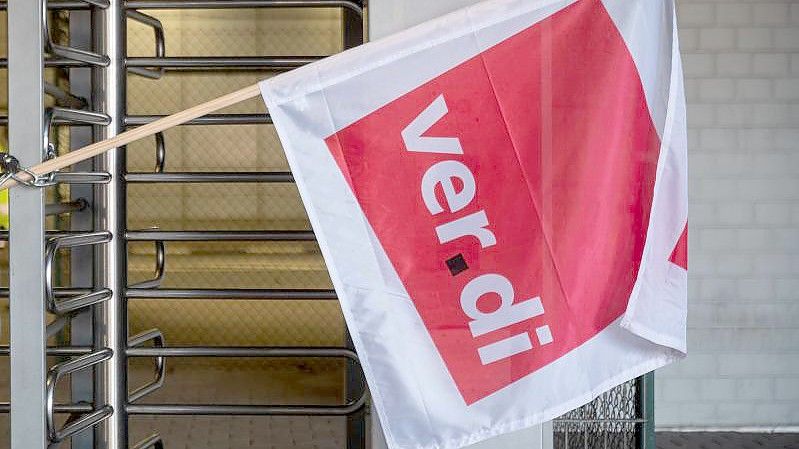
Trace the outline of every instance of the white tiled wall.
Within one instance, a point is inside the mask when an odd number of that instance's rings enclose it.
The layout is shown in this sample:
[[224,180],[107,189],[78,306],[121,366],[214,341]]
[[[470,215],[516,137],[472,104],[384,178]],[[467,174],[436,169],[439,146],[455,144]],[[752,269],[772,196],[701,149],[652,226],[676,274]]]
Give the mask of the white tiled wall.
[[689,108],[691,228],[690,255],[689,357],[683,362],[658,372],[656,385],[656,411],[658,427],[799,427],[799,0],[678,0],[679,14]]

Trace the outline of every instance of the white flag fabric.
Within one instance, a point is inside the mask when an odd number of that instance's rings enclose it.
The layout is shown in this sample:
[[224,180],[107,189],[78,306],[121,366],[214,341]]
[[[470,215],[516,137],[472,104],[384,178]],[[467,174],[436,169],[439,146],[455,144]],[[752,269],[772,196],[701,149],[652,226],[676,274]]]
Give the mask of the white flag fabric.
[[262,82],[262,93],[280,137],[329,270],[391,449],[457,448],[546,421],[586,403],[608,389],[683,357],[686,351],[687,239],[687,157],[685,105],[673,0],[490,0]]

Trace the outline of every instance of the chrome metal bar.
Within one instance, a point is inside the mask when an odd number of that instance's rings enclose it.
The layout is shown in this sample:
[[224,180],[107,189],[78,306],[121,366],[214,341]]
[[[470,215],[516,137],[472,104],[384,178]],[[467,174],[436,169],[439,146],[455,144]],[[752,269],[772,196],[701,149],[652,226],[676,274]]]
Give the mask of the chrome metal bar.
[[[164,382],[166,370],[166,364],[164,356],[160,355],[154,355],[154,362],[155,380],[143,386],[138,388],[129,394],[128,402],[133,403],[162,387]],[[165,340],[162,332],[156,328],[151,330],[143,332],[131,338],[128,343],[129,351],[131,347],[137,347],[149,341],[153,341],[153,349],[165,348]]]
[[156,264],[154,277],[149,280],[137,283],[131,285],[130,288],[141,289],[157,289],[161,284],[165,276],[165,245],[163,241],[155,241],[156,253]]
[[55,156],[55,149],[50,142],[51,128],[54,122],[59,119],[63,123],[77,123],[87,125],[98,125],[105,126],[111,121],[107,114],[68,108],[58,107],[51,107],[46,109],[45,114],[43,127],[44,143],[44,148]]
[[[164,134],[161,132],[155,134],[156,148],[156,158],[155,173],[164,173],[165,169],[166,159],[166,144]],[[128,182],[127,177],[125,182]]]
[[126,64],[129,69],[147,67],[158,67],[163,69],[188,71],[193,70],[241,70],[250,71],[254,70],[285,71],[300,67],[322,59],[325,56],[305,57],[251,57],[240,56],[236,57],[127,57]]
[[53,301],[52,303],[48,303],[48,310],[59,315],[70,313],[103,302],[108,301],[112,295],[110,289],[104,288],[78,297],[65,299],[61,301]]
[[72,233],[62,236],[54,237],[52,244],[54,250],[65,248],[70,248],[87,245],[94,245],[108,242],[111,237],[110,231],[101,231],[100,232],[82,233]]
[[347,348],[327,347],[259,347],[202,347],[195,346],[191,347],[129,347],[126,354],[130,357],[200,357],[231,358],[235,357],[258,358],[346,358],[358,363],[358,357],[354,351]]
[[57,431],[52,439],[53,442],[58,443],[72,436],[98,425],[98,424],[113,415],[114,411],[112,407],[106,405],[89,413],[77,416],[73,419],[68,420],[62,429]]
[[[91,289],[74,289],[56,288],[55,293],[56,297],[67,297],[84,294],[88,293],[92,291]],[[0,288],[0,297],[8,297],[9,293],[9,288]]]
[[166,241],[315,241],[315,237],[312,231],[163,231],[153,230],[151,231],[128,231],[126,237],[128,241],[153,241],[157,240]]
[[[70,0],[66,1],[47,1],[47,9],[67,9],[82,10],[89,9],[91,5],[87,3],[80,0]],[[6,10],[8,6],[8,1],[0,1],[0,10]]]
[[[52,120],[52,125],[59,126],[92,126],[92,123],[87,123],[80,121],[56,118]],[[8,125],[8,116],[0,116],[0,125]]]
[[327,7],[346,8],[354,11],[361,15],[363,14],[363,8],[360,1],[324,0],[129,0],[125,3],[128,8],[143,9],[221,9],[244,8],[268,8],[277,7],[281,8],[296,7]]
[[[53,408],[55,413],[82,413],[91,412],[94,408],[88,404],[55,404]],[[0,413],[8,413],[10,410],[10,402],[2,402],[0,405]],[[44,431],[41,436],[46,437]]]
[[[270,114],[211,114],[192,120],[183,124],[184,126],[191,125],[238,125],[261,124],[271,124],[272,120]],[[130,126],[137,126],[146,124],[165,117],[165,115],[132,115],[126,117],[124,121],[125,125]]]
[[[46,7],[47,0],[38,0],[42,3],[41,20],[40,26],[43,36],[43,43],[45,51],[53,56],[65,58],[98,67],[105,67],[109,65],[110,60],[107,56],[76,48],[55,44],[52,40],[49,28],[49,14]],[[110,0],[83,0],[88,3],[101,2],[104,4]]]
[[110,122],[110,118],[107,114],[82,110],[58,107],[50,108],[53,119],[51,123],[62,124],[81,124],[90,125],[107,126]]
[[[90,67],[90,65],[82,62],[63,58],[49,58],[44,60],[44,66],[49,68],[52,67],[71,68]],[[8,69],[8,60],[5,58],[0,58],[0,69]]]
[[[166,49],[164,27],[160,20],[152,16],[133,10],[127,10],[126,14],[128,18],[150,27],[153,29],[155,42],[155,58],[164,58],[166,55]],[[133,67],[129,66],[129,72],[152,79],[160,79],[164,73],[164,68],[155,66],[155,69],[148,67]]]
[[111,180],[111,176],[109,173],[101,172],[56,172],[52,174],[54,183],[69,184],[108,184]]
[[127,299],[187,299],[198,300],[209,299],[218,300],[222,299],[239,300],[336,300],[337,296],[334,290],[288,290],[266,289],[261,290],[255,289],[157,289],[129,288],[126,292]]
[[[55,356],[59,357],[84,355],[92,352],[93,348],[82,346],[72,346],[68,347],[47,347],[46,352],[47,356]],[[11,354],[11,350],[9,346],[0,346],[0,356],[8,356]]]
[[71,213],[85,210],[89,206],[85,199],[78,199],[78,200],[53,204],[49,204],[45,206],[45,215],[58,215]]
[[54,407],[54,396],[57,383],[63,376],[95,366],[110,359],[114,352],[110,349],[106,348],[54,365],[50,370],[48,374],[45,391],[46,397],[46,411],[48,436],[51,443],[57,443],[72,435],[95,425],[113,414],[113,408],[109,406],[102,406],[68,424],[63,428],[59,430],[55,428]]
[[[53,231],[49,230],[44,234],[48,238],[53,238],[71,236],[80,235],[84,235],[86,232],[66,231]],[[0,241],[4,240],[8,240],[9,235],[9,231],[0,231]],[[0,291],[4,291],[2,288]]]
[[137,443],[132,449],[164,449],[163,441],[159,434],[154,434],[149,437]]
[[81,109],[87,106],[88,102],[86,98],[75,95],[51,83],[47,82],[44,85],[44,90],[47,95],[49,95],[55,99],[59,106]]
[[62,237],[51,238],[46,245],[45,265],[45,298],[48,310],[57,315],[62,315],[111,299],[111,289],[103,288],[89,293],[58,301],[54,289],[54,273],[53,266],[57,252],[61,249],[102,244],[110,242],[112,235],[108,232],[95,232],[93,233],[79,234]]
[[[44,193],[42,189],[16,188],[9,192],[11,214],[10,219],[11,237],[9,251],[10,287],[10,334],[11,348],[10,367],[10,400],[14,407],[10,409],[10,448],[45,449],[47,445],[45,406],[46,359],[45,355],[46,337],[46,313],[44,309]],[[8,73],[9,139],[10,151],[24,167],[40,163],[43,158],[43,138],[42,134],[44,97],[43,90],[43,36],[39,32],[44,8],[40,1],[15,1],[9,5],[7,15],[9,69]]]
[[[94,266],[95,247],[77,247],[69,252],[69,268],[70,285],[95,285]],[[70,214],[69,225],[71,230],[77,231],[94,229],[94,213],[98,211],[93,208],[94,184],[74,184],[69,187],[69,195],[72,200],[84,199],[88,204],[85,210]],[[94,48],[93,32],[92,12],[89,10],[69,11],[69,45],[78,48]],[[94,340],[92,321],[93,310],[89,308],[71,316],[70,343],[75,346],[91,346]],[[84,371],[70,375],[69,381],[71,402],[76,403],[84,402],[89,404],[94,401],[94,371]],[[72,93],[87,99],[97,98],[101,93],[93,91],[92,70],[81,67],[69,68],[69,88]],[[81,126],[69,129],[69,147],[71,151],[93,143],[94,131],[91,127]],[[89,429],[70,438],[71,449],[95,449],[95,429]],[[94,160],[87,160],[70,167],[72,172],[94,172]],[[94,105],[88,104],[78,109],[92,109]]]
[[[127,246],[124,236],[126,225],[126,187],[123,176],[126,171],[126,160],[124,147],[107,152],[97,159],[98,169],[112,174],[111,182],[96,190],[95,205],[99,212],[95,229],[105,229],[112,233],[112,240],[96,254],[95,277],[101,284],[112,291],[112,298],[107,302],[95,307],[94,324],[95,346],[111,348],[114,352],[113,357],[95,371],[95,400],[97,405],[103,401],[114,408],[115,412],[95,434],[96,440],[104,442],[105,449],[129,449],[128,420],[125,408],[128,397],[127,362],[125,351],[128,341],[127,330],[128,326],[127,307],[123,295],[127,282]],[[109,8],[94,11],[95,26],[98,42],[97,48],[109,56],[110,62],[107,68],[96,72],[95,88],[103,92],[98,109],[105,111],[111,118],[111,123],[106,127],[100,129],[100,138],[112,138],[124,130],[123,119],[126,113],[126,96],[127,72],[125,68],[127,19],[123,0],[111,0]]]
[[163,415],[178,416],[185,415],[208,416],[334,416],[345,416],[360,411],[364,406],[366,399],[365,395],[355,402],[345,405],[319,405],[315,406],[285,405],[240,405],[200,404],[195,405],[173,404],[129,404],[126,409],[129,415]]
[[63,316],[57,317],[54,321],[50,322],[46,327],[46,335],[48,339],[55,336],[63,330],[70,320],[69,314]]
[[170,173],[128,173],[125,180],[130,183],[289,183],[294,182],[293,175],[289,172],[273,172],[269,173],[251,172],[174,172]]

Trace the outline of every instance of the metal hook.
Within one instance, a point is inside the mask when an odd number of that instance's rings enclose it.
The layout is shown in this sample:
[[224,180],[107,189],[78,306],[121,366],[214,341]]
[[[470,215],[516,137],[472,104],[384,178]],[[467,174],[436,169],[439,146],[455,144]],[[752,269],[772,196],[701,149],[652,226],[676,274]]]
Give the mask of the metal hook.
[[[156,356],[154,359],[154,371],[155,377],[153,381],[129,393],[128,402],[133,403],[155,391],[162,387],[164,383],[166,372],[166,359],[162,356]],[[130,338],[128,342],[128,347],[135,347],[139,346],[151,340],[154,348],[163,348],[166,346],[163,334],[159,329],[150,329]]]
[[[49,21],[47,4],[46,0],[42,0],[42,13],[41,26],[44,39],[44,43],[45,51],[53,55],[99,67],[107,67],[110,63],[110,59],[107,55],[102,55],[88,51],[66,46],[58,45],[53,42],[49,27]],[[94,0],[84,0],[88,3],[107,8],[106,1]]]
[[161,131],[155,134],[156,144],[156,163],[155,172],[159,173],[163,173],[165,171],[166,155],[166,148],[164,135]]
[[129,288],[146,289],[155,289],[160,287],[165,275],[165,245],[163,241],[155,241],[156,255],[156,264],[154,278],[130,285]]
[[[163,24],[160,20],[152,16],[140,12],[136,10],[127,10],[125,15],[129,18],[153,29],[155,41],[155,58],[164,58],[166,54],[165,36]],[[140,67],[131,67],[127,70],[132,73],[152,79],[160,79],[166,70],[162,67],[153,69]]]

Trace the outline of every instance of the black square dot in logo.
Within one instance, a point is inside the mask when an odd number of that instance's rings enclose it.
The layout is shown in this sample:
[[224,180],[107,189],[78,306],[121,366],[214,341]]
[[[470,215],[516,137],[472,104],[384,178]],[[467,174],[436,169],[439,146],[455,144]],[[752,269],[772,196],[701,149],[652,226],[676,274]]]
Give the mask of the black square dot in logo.
[[468,269],[469,268],[462,254],[458,254],[458,255],[446,261],[446,264],[450,271],[453,277]]

